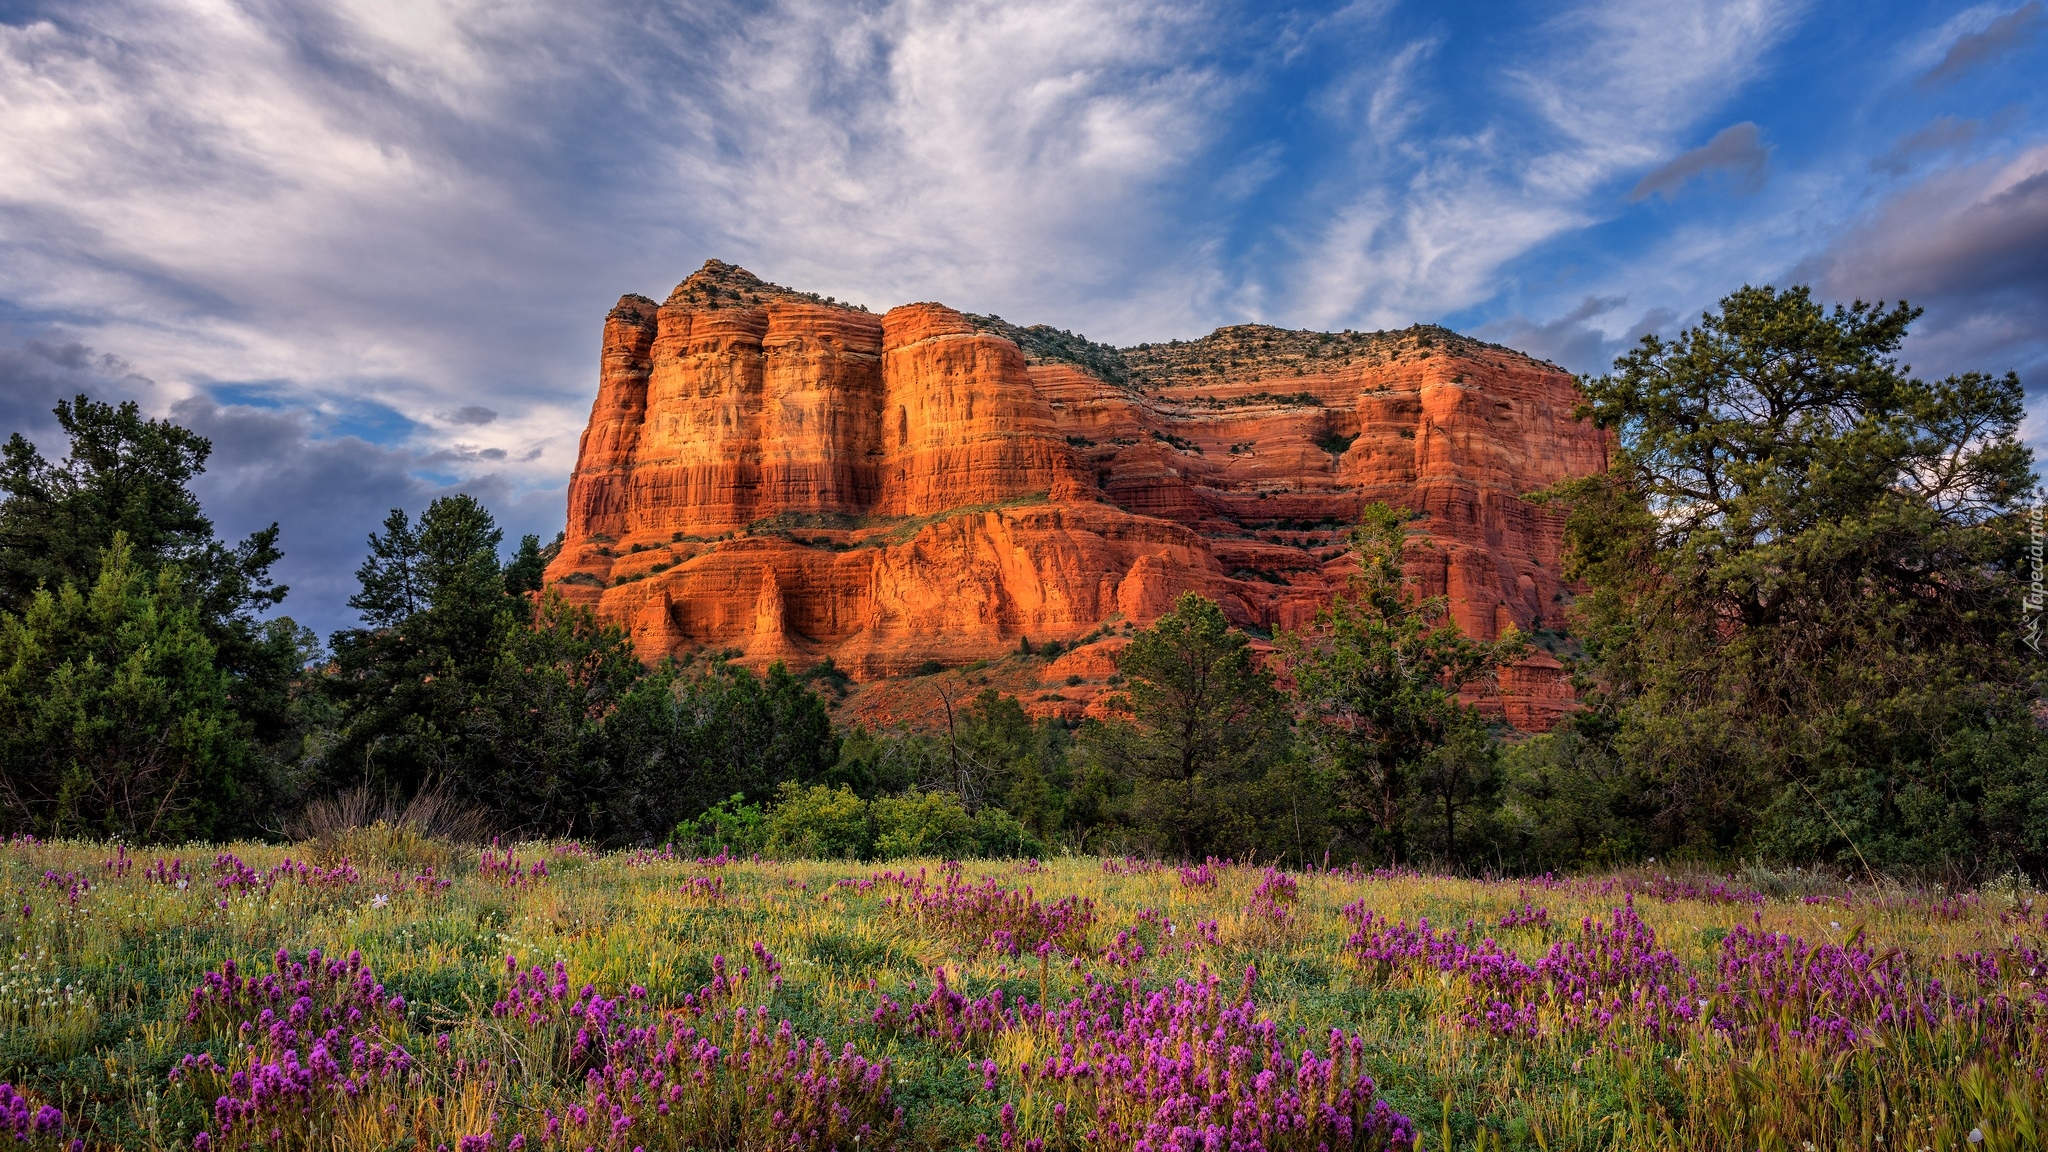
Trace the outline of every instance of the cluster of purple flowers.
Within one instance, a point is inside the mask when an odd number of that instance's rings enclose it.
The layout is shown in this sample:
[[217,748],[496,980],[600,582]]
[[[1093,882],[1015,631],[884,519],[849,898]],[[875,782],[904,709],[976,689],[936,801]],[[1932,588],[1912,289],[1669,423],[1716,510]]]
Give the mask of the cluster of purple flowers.
[[1104,859],[1101,866],[1104,873],[1111,875],[1143,875],[1159,870],[1161,866],[1157,862],[1136,857],[1126,856],[1120,859],[1116,858]]
[[1047,943],[1072,955],[1085,951],[1087,934],[1096,917],[1094,901],[1072,895],[1049,903],[1038,900],[1029,886],[1021,891],[1001,886],[991,877],[976,885],[965,882],[957,865],[943,869],[944,883],[930,886],[922,869],[913,877],[907,873],[877,873],[876,882],[892,882],[905,890],[903,895],[884,898],[884,907],[932,924],[977,947],[986,947],[1013,957]]
[[[1222,993],[1220,980],[1204,969],[1201,977],[1148,993],[1137,978],[1114,983],[1088,976],[1083,994],[1061,1006],[1005,1001],[1000,988],[979,999],[966,999],[940,983],[930,998],[904,1017],[905,1027],[962,1049],[993,1048],[992,1038],[1012,1028],[1037,1032],[1040,1057],[1026,1057],[1014,1071],[1024,1090],[1025,1109],[1005,1103],[996,1140],[1008,1152],[1042,1152],[1084,1148],[1185,1152],[1212,1149],[1276,1150],[1381,1149],[1409,1146],[1415,1137],[1412,1123],[1382,1100],[1364,1066],[1365,1040],[1333,1029],[1322,1054],[1310,1047],[1292,1051],[1277,1023],[1261,1016],[1251,994],[1257,974],[1249,968],[1235,1003]],[[998,1088],[1003,1071],[993,1059],[982,1064],[984,1090]],[[992,1143],[986,1134],[976,1141],[984,1150]]]
[[252,868],[238,857],[230,853],[218,853],[214,859],[215,887],[223,894],[252,891],[260,887],[267,891],[274,882],[273,878]]
[[[1964,1030],[1992,1052],[2010,1055],[2032,1042],[2048,1045],[2048,989],[2033,983],[2044,970],[2042,955],[2015,938],[2008,949],[1967,953],[1952,957],[1954,985],[1935,976],[1917,974],[1899,948],[1878,952],[1861,944],[1860,932],[1841,943],[1808,941],[1792,935],[1737,925],[1722,941],[1711,1024],[1720,1031],[1778,1046],[1795,1041],[1839,1051],[1872,1042],[1885,1034],[1921,1028]],[[2018,978],[2013,987],[2003,985],[2001,970],[2010,968]]]
[[135,859],[127,854],[125,843],[116,843],[116,857],[100,860],[100,868],[115,878],[126,877],[131,872]]
[[[625,1138],[687,1144],[770,1146],[804,1149],[846,1146],[858,1137],[870,1147],[888,1147],[902,1116],[889,1102],[889,1065],[798,1039],[787,1022],[770,1025],[765,1008],[751,1011],[740,1003],[756,971],[780,984],[780,963],[765,947],[755,944],[756,967],[729,973],[722,957],[715,961],[713,983],[686,998],[680,1011],[652,1013],[639,986],[614,999],[587,985],[572,994],[565,964],[519,970],[515,957],[506,958],[513,980],[491,1015],[526,1035],[521,1057],[555,1058],[552,1072],[582,1079],[585,1100],[558,1114],[547,1112],[541,1143],[564,1148],[607,1146]],[[338,1130],[374,1130],[391,1141],[431,1142],[416,1127],[438,1110],[413,1108],[425,1071],[399,1041],[405,1030],[403,1000],[388,998],[354,953],[346,961],[324,960],[316,950],[299,962],[280,951],[275,972],[252,978],[225,964],[194,989],[188,1020],[198,1024],[256,1013],[228,1028],[245,1046],[226,1068],[207,1055],[189,1056],[172,1072],[173,1081],[212,1103],[213,1125],[194,1140],[195,1151],[326,1143]],[[498,1148],[499,1115],[492,1109],[486,1132],[447,1136],[468,1152]],[[488,1073],[490,1061],[449,1061],[449,1036],[435,1037],[434,1051],[453,1067],[454,1081]],[[530,1140],[521,1132],[502,1144],[508,1152],[520,1152]],[[495,1082],[484,1082],[485,1099],[495,1099]]]
[[[2042,957],[2016,938],[2009,949],[1954,957],[1954,982],[1916,972],[1900,949],[1879,952],[1860,945],[1860,933],[1839,944],[1739,924],[1724,936],[1711,971],[1688,971],[1635,912],[1632,895],[1609,921],[1583,920],[1575,937],[1555,942],[1532,963],[1469,924],[1466,932],[1432,929],[1428,921],[1388,923],[1357,902],[1344,910],[1356,927],[1346,948],[1382,980],[1448,973],[1463,982],[1463,1023],[1501,1035],[1594,1034],[1626,1044],[1628,1034],[1664,1037],[1702,1026],[1745,1044],[1777,1049],[1791,1044],[1835,1053],[1880,1042],[1882,1035],[1920,1028],[1939,1031],[1960,1024],[1990,1051],[2011,1053],[2048,1040],[2048,994],[2023,978],[2015,990],[2001,983],[2001,970],[2042,971]],[[1548,910],[1527,904],[1502,918],[1502,924],[1548,924]]]
[[239,975],[232,960],[210,973],[192,992],[186,1022],[238,1037],[244,1046],[224,1067],[209,1054],[187,1055],[171,1073],[172,1081],[212,1103],[213,1128],[194,1137],[194,1151],[324,1142],[351,1113],[398,1115],[396,1094],[408,1086],[416,1063],[403,1045],[405,1003],[401,997],[388,997],[355,951],[345,959],[324,958],[316,948],[299,961],[280,949],[275,958],[275,971],[258,976]]
[[168,862],[158,857],[144,872],[144,879],[150,883],[183,888],[188,885],[193,873],[182,858],[175,858]]
[[1463,1022],[1502,1035],[1535,1035],[1547,1031],[1604,1031],[1621,1017],[1655,1035],[1672,1033],[1690,1024],[1705,1006],[1698,998],[1698,977],[1684,974],[1675,955],[1658,946],[1654,931],[1640,919],[1630,898],[1607,922],[1585,919],[1576,938],[1555,942],[1543,957],[1532,964],[1489,936],[1467,942],[1456,929],[1434,930],[1424,917],[1414,926],[1380,919],[1360,901],[1344,907],[1344,915],[1356,925],[1346,949],[1383,979],[1422,972],[1447,973],[1463,978],[1467,991]]
[[1501,916],[1498,922],[1499,928],[1532,927],[1547,927],[1550,923],[1548,907],[1536,906],[1526,899],[1520,907],[1512,908]]
[[665,1013],[647,1024],[628,1028],[609,1045],[604,1062],[585,1075],[585,1100],[546,1118],[541,1142],[562,1149],[639,1146],[777,1148],[793,1152],[856,1147],[889,1149],[902,1123],[902,1111],[891,1103],[889,1061],[866,1059],[848,1042],[836,1054],[821,1040],[804,1041],[786,1019],[770,1024],[767,1008],[737,1007]]
[[1177,872],[1182,887],[1204,889],[1214,888],[1219,880],[1221,872],[1230,866],[1230,862],[1210,857],[1198,865],[1178,867]]
[[514,956],[506,956],[506,969],[514,977],[510,986],[490,1010],[494,1018],[520,1025],[529,1036],[528,1053],[558,1074],[567,1075],[600,1067],[610,1046],[630,1028],[629,1019],[646,994],[637,984],[624,996],[607,998],[590,984],[572,992],[565,962],[557,961],[552,970],[536,965],[521,971]]
[[83,898],[94,887],[91,879],[72,872],[45,871],[37,884],[40,889],[65,889],[66,901],[72,907],[78,906]]
[[1270,941],[1285,934],[1294,924],[1299,893],[1298,882],[1287,873],[1268,868],[1263,873],[1261,881],[1244,909],[1244,926],[1248,937],[1255,940]]
[[322,868],[308,861],[295,861],[287,857],[268,874],[268,881],[273,884],[279,879],[290,879],[307,886],[318,887],[338,887],[360,883],[361,876],[350,860],[345,859],[331,868]]
[[678,891],[683,897],[710,901],[717,901],[724,898],[723,875],[693,877],[686,879]]
[[[908,1009],[886,993],[870,1016],[870,1022],[880,1033],[916,1036],[955,1051],[977,1050],[982,1043],[1013,1027],[1037,1007],[1022,1000],[1011,1002],[999,986],[982,997],[970,999],[950,987],[944,969],[934,971],[934,986],[928,998],[912,1001]],[[920,986],[914,980],[909,986],[908,993],[915,998]]]
[[[361,883],[361,875],[351,861],[345,859],[328,869],[311,862],[287,858],[268,871],[256,869],[231,853],[218,853],[212,865],[215,887],[222,896],[259,891],[270,893],[280,881],[292,881],[305,886],[321,888],[338,888]],[[184,886],[190,878],[182,858],[167,863],[159,858],[143,874],[150,883]]]
[[530,865],[521,865],[510,848],[495,852],[491,847],[480,850],[478,871],[480,875],[507,887],[516,888],[535,885],[548,878],[548,870],[545,860],[534,860]]
[[420,893],[429,894],[447,889],[454,883],[452,879],[437,875],[435,867],[429,864],[410,878],[409,882],[403,881],[403,872],[394,873],[395,886],[402,887],[408,885]]
[[[17,1145],[56,1147],[60,1145],[64,1122],[60,1110],[48,1104],[37,1105],[15,1089],[11,1083],[0,1083],[0,1130],[11,1134]],[[82,1142],[74,1141],[74,1149],[83,1148]]]
[[[492,1015],[524,1030],[546,1050],[548,1034],[574,1030],[569,1069],[582,1075],[583,1099],[560,1112],[546,1111],[539,1143],[566,1149],[639,1146],[771,1147],[804,1150],[855,1146],[889,1148],[903,1114],[891,1103],[889,1062],[868,1060],[848,1044],[835,1054],[821,1041],[802,1039],[787,1020],[771,1022],[766,1008],[745,1005],[756,976],[767,976],[779,988],[781,963],[758,941],[753,947],[755,965],[730,969],[722,956],[714,958],[712,982],[685,997],[679,1009],[656,1012],[647,1005],[645,990],[634,986],[624,997],[606,998],[589,985],[572,995],[564,965],[519,971],[512,957],[513,985]],[[525,1148],[527,1136],[513,1135],[505,1146],[512,1152]]]
[[239,973],[232,958],[206,974],[190,994],[185,1022],[215,1033],[234,1033],[246,1040],[258,1033],[278,1049],[295,1046],[309,1027],[355,1028],[367,1020],[402,1020],[405,1008],[403,996],[387,996],[356,950],[343,959],[327,958],[315,947],[299,962],[282,948],[274,955],[274,970],[260,975]]
[[[1261,1016],[1251,994],[1257,974],[1248,967],[1237,1003],[1222,995],[1220,980],[1204,969],[1200,978],[1147,993],[1138,977],[1112,983],[1088,974],[1082,995],[1061,1005],[1009,999],[1001,986],[973,999],[952,989],[942,969],[929,996],[906,1007],[885,995],[870,1020],[880,1032],[916,1035],[957,1052],[996,1052],[1000,1035],[1017,1029],[1037,1033],[1036,1051],[1058,1054],[1026,1059],[1013,1070],[1024,1089],[1025,1111],[1005,1103],[996,1140],[1009,1152],[1107,1148],[1183,1152],[1212,1149],[1377,1149],[1409,1146],[1415,1137],[1412,1123],[1381,1100],[1364,1066],[1365,1040],[1333,1029],[1323,1055],[1308,1047],[1292,1052],[1276,1022]],[[999,1090],[1004,1071],[993,1058],[981,1062],[984,1091]],[[992,1141],[984,1134],[976,1143],[985,1150]]]
[[1260,883],[1254,891],[1254,899],[1274,903],[1295,904],[1299,898],[1299,883],[1291,874],[1270,868],[1264,869]]

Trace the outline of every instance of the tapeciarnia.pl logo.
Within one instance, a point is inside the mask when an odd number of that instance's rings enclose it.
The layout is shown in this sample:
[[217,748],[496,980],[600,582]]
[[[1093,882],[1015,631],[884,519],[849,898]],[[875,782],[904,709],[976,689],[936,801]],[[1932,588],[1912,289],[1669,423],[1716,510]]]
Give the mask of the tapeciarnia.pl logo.
[[2030,534],[2029,555],[2030,582],[2024,601],[2027,620],[2024,641],[2037,656],[2042,655],[2043,610],[2048,604],[2048,588],[2044,588],[2044,554],[2048,552],[2048,525],[2044,525],[2044,502],[2038,498],[2030,507],[2028,513]]

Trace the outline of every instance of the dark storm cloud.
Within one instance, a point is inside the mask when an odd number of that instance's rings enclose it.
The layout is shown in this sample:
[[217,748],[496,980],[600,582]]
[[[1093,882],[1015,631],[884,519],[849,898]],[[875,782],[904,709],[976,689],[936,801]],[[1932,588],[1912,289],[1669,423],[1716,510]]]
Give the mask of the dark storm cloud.
[[[477,496],[494,512],[512,543],[524,532],[551,538],[562,517],[562,488],[526,488],[492,472],[444,485],[433,478],[451,463],[491,463],[506,457],[499,448],[416,451],[377,445],[354,435],[336,435],[315,411],[222,402],[202,394],[169,405],[168,418],[207,437],[214,447],[204,472],[193,484],[221,537],[233,541],[277,521],[284,555],[274,574],[292,589],[281,610],[323,635],[356,622],[345,604],[355,590],[354,572],[365,553],[366,539],[392,507],[417,515],[433,497],[459,490]],[[68,449],[51,410],[58,401],[83,394],[108,403],[136,399],[148,411],[164,412],[156,383],[132,372],[124,360],[48,332],[0,347],[0,437],[22,431],[53,459]]]
[[1983,30],[1962,35],[1951,46],[1941,61],[1921,77],[1920,83],[1924,88],[1947,83],[2019,47],[2029,40],[2043,23],[2044,6],[2041,0],[2031,0],[2027,4],[1996,18]]
[[1628,196],[1632,203],[1659,194],[1670,200],[1682,186],[1697,177],[1719,171],[1731,172],[1738,177],[1736,191],[1747,194],[1761,189],[1766,176],[1769,150],[1760,144],[1760,129],[1752,122],[1742,122],[1723,129],[1704,146],[1685,152],[1643,177]]
[[2032,391],[2048,387],[2048,144],[2019,155],[1940,171],[1894,195],[1821,257],[1800,269],[1801,278],[1814,277],[1833,297],[1908,299],[1928,310],[1907,350],[1919,372],[1936,375],[1969,370],[2018,370]]
[[434,486],[412,475],[415,462],[410,454],[373,445],[355,437],[314,438],[311,418],[304,412],[221,405],[199,396],[173,405],[170,418],[207,436],[214,444],[213,460],[195,486],[222,536],[232,540],[277,521],[284,558],[274,574],[292,590],[281,610],[325,635],[354,621],[344,602],[356,591],[353,574],[366,552],[365,538],[394,506],[416,513],[431,496]]
[[[501,476],[486,473],[454,484],[435,483],[434,474],[461,455],[447,452],[418,453],[378,446],[353,436],[322,438],[311,415],[303,411],[220,405],[206,396],[173,404],[170,417],[212,439],[215,451],[207,472],[195,486],[223,536],[236,538],[277,521],[284,555],[277,577],[293,589],[282,610],[325,636],[356,621],[345,602],[356,590],[354,573],[366,553],[366,540],[394,507],[416,516],[433,498],[460,490],[477,497],[493,512],[512,543],[524,532],[551,538],[562,517],[562,489],[522,490]],[[468,454],[469,459],[498,460],[487,450]]]
[[1880,208],[1872,220],[1852,232],[1823,261],[1828,283],[1870,294],[1935,298],[1979,305],[1999,303],[2023,307],[2048,321],[2048,208],[2048,147],[2017,160],[1946,171],[1898,194]]
[[31,338],[16,344],[0,344],[0,438],[18,431],[47,450],[60,432],[52,411],[57,402],[84,393],[102,401],[136,400],[147,405],[155,398],[155,382],[134,373],[124,361],[71,340]]
[[1609,370],[1615,357],[1646,334],[1666,330],[1676,315],[1665,309],[1649,309],[1620,338],[1612,338],[1590,322],[1627,305],[1626,296],[1586,296],[1578,306],[1545,323],[1517,317],[1483,326],[1475,334],[1547,360],[1577,374],[1596,374]]
[[450,412],[442,414],[441,419],[448,423],[467,426],[481,426],[490,424],[497,419],[497,412],[492,409],[477,405],[467,405]]

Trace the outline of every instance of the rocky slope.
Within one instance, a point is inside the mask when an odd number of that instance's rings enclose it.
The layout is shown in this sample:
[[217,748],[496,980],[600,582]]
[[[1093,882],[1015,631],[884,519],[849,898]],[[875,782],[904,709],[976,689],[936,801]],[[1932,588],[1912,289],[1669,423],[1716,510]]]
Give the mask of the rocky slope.
[[[1036,670],[1035,710],[1079,715],[1105,690],[1118,637],[1158,616],[1186,588],[1215,598],[1234,622],[1261,634],[1304,624],[1351,572],[1342,534],[1365,502],[1383,500],[1425,513],[1409,570],[1428,593],[1448,593],[1454,619],[1470,634],[1490,638],[1511,624],[1531,632],[1561,618],[1560,518],[1522,495],[1604,465],[1603,434],[1570,415],[1578,397],[1568,374],[1520,354],[1428,326],[1390,333],[1308,333],[1244,324],[1195,340],[1117,350],[1045,326],[1027,328],[925,302],[880,314],[765,283],[743,270],[712,260],[660,303],[628,295],[606,317],[600,386],[569,490],[566,538],[548,579],[630,629],[644,657],[717,648],[804,668],[828,657],[860,683],[997,661],[1027,645],[1087,643]],[[1492,703],[1522,728],[1545,728],[1571,697],[1552,660],[1540,654],[1505,674]],[[873,718],[917,719],[919,691],[901,683],[853,696]]]

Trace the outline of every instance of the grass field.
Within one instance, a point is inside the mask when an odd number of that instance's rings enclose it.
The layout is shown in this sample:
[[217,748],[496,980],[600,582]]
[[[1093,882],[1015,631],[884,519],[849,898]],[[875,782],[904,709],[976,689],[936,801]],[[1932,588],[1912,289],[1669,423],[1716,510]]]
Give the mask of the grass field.
[[2048,903],[2021,886],[1960,893],[1854,886],[1816,876],[1668,877],[1651,872],[1529,882],[1357,873],[1286,874],[1228,864],[1179,869],[1128,861],[853,863],[698,861],[549,842],[483,854],[380,827],[320,845],[199,847],[143,855],[87,843],[10,843],[0,857],[13,909],[0,929],[9,967],[0,982],[0,1118],[24,1147],[549,1149],[776,1148],[1230,1149],[1235,1148],[2040,1149],[2048,1122]]

